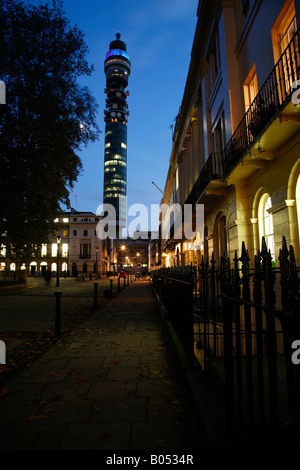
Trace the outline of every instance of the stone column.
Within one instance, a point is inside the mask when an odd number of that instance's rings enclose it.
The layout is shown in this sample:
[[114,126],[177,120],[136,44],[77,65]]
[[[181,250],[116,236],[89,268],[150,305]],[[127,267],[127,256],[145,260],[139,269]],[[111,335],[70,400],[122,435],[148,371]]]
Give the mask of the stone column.
[[192,168],[193,172],[192,179],[192,188],[195,183],[199,175],[200,170],[199,166],[199,162],[198,135],[198,129],[197,118],[192,116],[191,121],[191,133],[192,155]]
[[187,145],[186,143],[187,153],[187,195],[189,194],[192,188],[193,180],[193,174],[192,155],[192,151],[191,132],[191,128],[188,128],[186,134],[186,139]]
[[187,175],[187,150],[186,141],[184,141],[182,151],[182,176],[183,190],[182,195],[183,193],[183,204],[186,199],[188,194]]
[[179,187],[179,202],[182,206],[183,204],[183,198],[184,200],[183,193],[183,161],[182,163],[183,158],[182,153],[179,153],[177,159],[178,165]]
[[252,263],[253,260],[253,236],[251,232],[251,225],[250,221],[251,217],[251,211],[252,201],[248,193],[248,187],[244,186],[236,185],[236,209],[237,217],[236,221],[238,232],[238,249],[240,254],[243,240],[245,242],[245,246],[249,253],[250,259]]

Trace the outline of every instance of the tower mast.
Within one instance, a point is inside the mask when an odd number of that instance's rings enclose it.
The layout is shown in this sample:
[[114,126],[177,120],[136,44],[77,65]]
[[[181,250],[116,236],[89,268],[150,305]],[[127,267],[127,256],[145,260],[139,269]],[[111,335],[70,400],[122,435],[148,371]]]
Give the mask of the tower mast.
[[122,233],[122,229],[126,227],[127,222],[127,125],[129,112],[128,110],[127,97],[130,93],[126,90],[131,69],[131,65],[130,58],[127,52],[126,44],[120,39],[121,35],[118,31],[115,40],[110,43],[110,48],[106,55],[104,65],[104,69],[106,76],[106,86],[105,90],[106,98],[106,109],[104,110],[105,132],[104,180],[104,191],[103,200],[104,204],[109,204],[113,205],[116,211],[116,223],[117,239]]

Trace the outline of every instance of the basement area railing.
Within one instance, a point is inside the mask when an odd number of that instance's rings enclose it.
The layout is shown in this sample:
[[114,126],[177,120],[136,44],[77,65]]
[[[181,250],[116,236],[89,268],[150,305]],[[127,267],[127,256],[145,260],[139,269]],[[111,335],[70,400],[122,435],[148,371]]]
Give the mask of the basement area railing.
[[262,249],[254,258],[254,267],[250,269],[250,260],[244,242],[240,259],[236,254],[233,260],[223,255],[220,268],[216,269],[213,254],[211,260],[202,261],[200,266],[180,267],[157,271],[152,273],[153,284],[167,310],[169,318],[183,345],[192,364],[200,366],[204,372],[215,377],[223,390],[226,403],[228,434],[236,447],[286,448],[290,446],[298,446],[300,435],[300,293],[299,270],[296,265],[293,247],[288,248],[284,236],[279,256],[280,266],[275,268],[270,253],[263,238]]

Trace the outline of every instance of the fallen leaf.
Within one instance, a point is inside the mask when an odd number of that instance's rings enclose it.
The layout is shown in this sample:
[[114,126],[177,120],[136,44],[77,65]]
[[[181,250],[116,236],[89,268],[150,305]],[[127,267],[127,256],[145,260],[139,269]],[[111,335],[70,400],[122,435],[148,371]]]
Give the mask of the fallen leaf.
[[113,435],[110,433],[106,432],[104,433],[100,436],[99,437],[100,439],[104,439],[111,438]]

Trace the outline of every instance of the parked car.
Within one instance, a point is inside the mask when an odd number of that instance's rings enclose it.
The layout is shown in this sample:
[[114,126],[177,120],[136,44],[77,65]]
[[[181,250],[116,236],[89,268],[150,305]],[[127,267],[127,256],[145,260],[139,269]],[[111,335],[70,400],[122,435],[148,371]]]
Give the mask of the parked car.
[[140,278],[141,277],[141,273],[139,272],[137,272],[136,275],[137,278]]
[[126,277],[126,272],[122,271],[120,272],[119,273],[119,277]]

